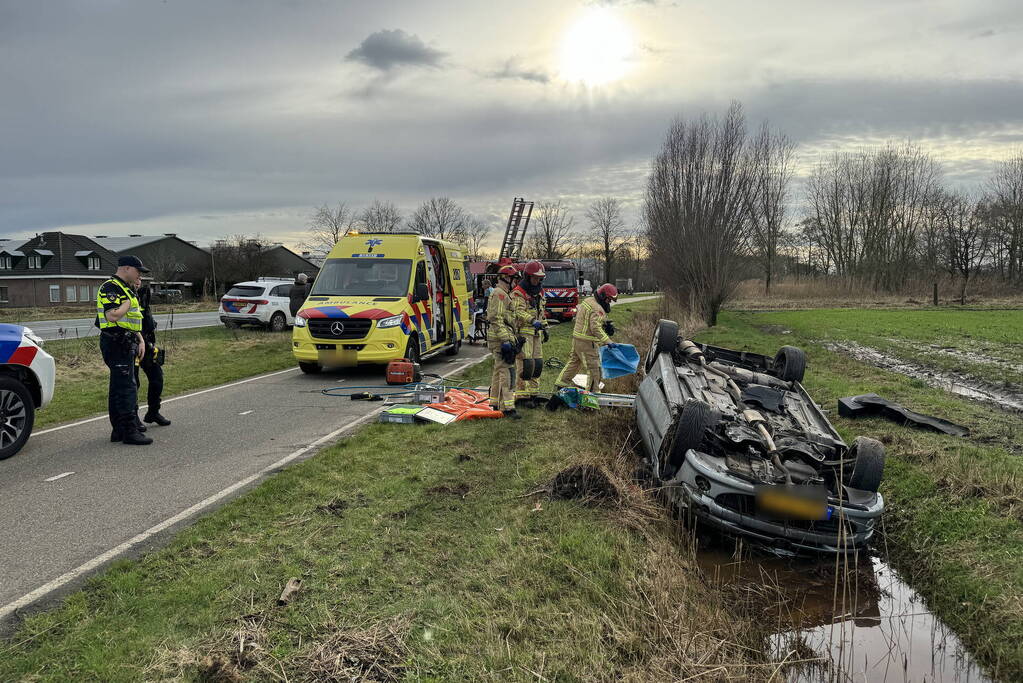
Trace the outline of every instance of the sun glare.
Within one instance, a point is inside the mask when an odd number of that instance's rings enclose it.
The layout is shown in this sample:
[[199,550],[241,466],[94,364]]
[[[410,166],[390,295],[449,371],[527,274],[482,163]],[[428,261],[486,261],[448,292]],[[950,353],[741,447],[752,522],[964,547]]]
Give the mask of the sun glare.
[[621,79],[627,72],[629,58],[633,50],[633,42],[629,26],[615,15],[612,10],[605,8],[591,8],[567,29],[562,39],[560,58],[560,77],[565,81],[582,83],[587,86],[599,86]]

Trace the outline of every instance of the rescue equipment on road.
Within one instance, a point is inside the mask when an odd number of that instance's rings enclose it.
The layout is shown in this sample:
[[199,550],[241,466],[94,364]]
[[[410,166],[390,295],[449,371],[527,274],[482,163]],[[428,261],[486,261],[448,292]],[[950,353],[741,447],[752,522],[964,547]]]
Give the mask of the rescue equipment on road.
[[423,379],[419,363],[414,362],[406,358],[402,358],[388,363],[385,376],[387,384],[392,385],[407,384],[419,382]]

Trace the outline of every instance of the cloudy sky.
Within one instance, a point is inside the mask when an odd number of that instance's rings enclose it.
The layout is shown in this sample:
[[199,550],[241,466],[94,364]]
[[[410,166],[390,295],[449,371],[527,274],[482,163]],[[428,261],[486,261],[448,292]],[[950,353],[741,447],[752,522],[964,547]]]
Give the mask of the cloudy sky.
[[1023,8],[1014,0],[860,0],[843,4],[821,0],[533,1],[164,0],[0,1],[0,237],[27,237],[46,229],[105,235],[172,232],[202,242],[224,235],[258,233],[296,245],[313,207],[342,200],[360,208],[376,198],[395,202],[406,214],[429,196],[449,196],[501,228],[513,195],[536,200],[562,199],[579,213],[597,196],[619,196],[636,217],[648,167],[673,116],[721,111],[733,98],[743,102],[753,123],[765,118],[797,141],[803,169],[827,151],[911,138],[939,156],[951,183],[979,185],[995,163],[1023,145]]

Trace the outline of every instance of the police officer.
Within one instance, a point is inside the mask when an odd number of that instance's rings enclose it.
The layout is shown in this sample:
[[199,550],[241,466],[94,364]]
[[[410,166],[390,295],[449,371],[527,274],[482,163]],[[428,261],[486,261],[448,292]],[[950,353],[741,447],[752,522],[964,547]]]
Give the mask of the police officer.
[[[164,350],[156,344],[156,330],[157,324],[152,313],[150,288],[142,285],[141,280],[135,285],[142,315],[142,335],[145,346],[145,351],[135,371],[136,387],[140,386],[139,377],[139,368],[147,376],[147,411],[141,422],[163,426],[169,426],[172,422],[160,414],[164,376],[163,372]],[[136,418],[136,426],[145,432],[145,426]]]
[[135,377],[135,364],[145,353],[145,344],[142,334],[142,313],[133,287],[149,269],[145,268],[140,259],[134,256],[121,256],[118,260],[118,267],[115,275],[101,285],[97,298],[97,325],[100,329],[100,347],[104,361],[110,370],[108,398],[108,412],[112,428],[111,441],[132,445],[149,445],[153,440],[140,432],[137,426],[137,389]]
[[494,357],[490,391],[490,398],[493,409],[503,412],[505,416],[515,419],[521,419],[515,408],[514,396],[515,378],[515,361],[518,350],[515,321],[511,307],[510,293],[519,274],[513,265],[508,264],[499,268],[497,284],[489,298],[486,314],[488,323],[487,336],[487,344]]
[[586,388],[591,391],[598,391],[601,378],[598,345],[616,346],[611,340],[609,334],[613,334],[613,329],[606,317],[610,310],[611,303],[617,299],[619,293],[613,284],[605,283],[599,287],[593,296],[582,301],[578,307],[572,337],[572,346],[569,359],[556,381],[556,387],[569,387],[574,376],[581,370],[586,370],[588,380]]
[[537,407],[537,396],[539,392],[539,380],[543,367],[542,343],[548,340],[547,324],[545,319],[542,283],[545,273],[542,263],[534,260],[527,263],[524,267],[519,285],[511,291],[512,308],[520,338],[526,340],[516,358],[516,375],[515,400],[517,405],[533,408]]

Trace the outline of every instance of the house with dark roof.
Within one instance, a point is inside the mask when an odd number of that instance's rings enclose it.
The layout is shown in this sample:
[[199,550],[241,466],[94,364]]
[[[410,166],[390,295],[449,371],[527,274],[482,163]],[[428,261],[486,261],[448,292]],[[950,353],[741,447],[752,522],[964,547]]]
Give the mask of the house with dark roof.
[[95,241],[107,249],[119,255],[135,255],[152,271],[147,278],[157,287],[182,290],[186,294],[202,294],[205,282],[211,272],[211,260],[209,252],[200,248],[192,243],[179,238],[176,234],[170,233],[161,235],[149,236],[135,234],[119,237],[100,235],[95,236]]
[[116,269],[117,255],[88,237],[57,232],[44,232],[16,247],[9,239],[0,246],[0,307],[42,307],[64,305],[94,306],[98,288]]

